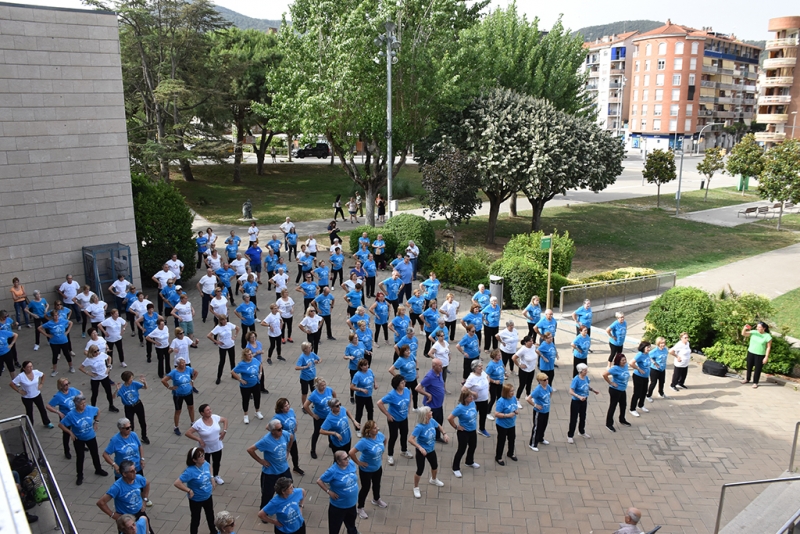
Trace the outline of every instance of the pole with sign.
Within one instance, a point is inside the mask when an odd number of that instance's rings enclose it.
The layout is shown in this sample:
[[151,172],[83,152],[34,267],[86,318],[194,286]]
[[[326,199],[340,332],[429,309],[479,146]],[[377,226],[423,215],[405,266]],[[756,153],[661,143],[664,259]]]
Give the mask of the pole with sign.
[[546,308],[550,310],[552,306],[551,297],[551,283],[552,261],[553,250],[552,243],[552,234],[541,239],[540,250],[549,250],[548,268],[547,289]]

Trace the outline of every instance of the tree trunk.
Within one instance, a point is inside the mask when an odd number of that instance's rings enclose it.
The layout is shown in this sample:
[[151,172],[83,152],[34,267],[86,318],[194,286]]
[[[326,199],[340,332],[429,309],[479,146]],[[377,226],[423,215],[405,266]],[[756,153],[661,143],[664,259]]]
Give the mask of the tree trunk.
[[661,183],[657,184],[657,208],[660,208],[660,184]]
[[257,175],[262,176],[266,152],[266,151],[270,144],[274,134],[271,130],[267,130],[262,125],[261,130],[261,136],[258,144],[253,143],[253,148],[257,158]]
[[780,231],[781,229],[781,225],[783,210],[783,202],[781,202],[781,206],[780,208],[778,221],[777,226],[777,230]]
[[487,231],[486,244],[495,244],[496,226],[502,201],[497,195],[487,195],[490,201],[489,220]]
[[241,164],[243,157],[243,146],[245,134],[244,127],[244,110],[243,106],[238,106],[237,112],[235,118],[236,138],[235,136],[234,151],[233,178],[233,184],[241,184]]
[[544,207],[547,201],[546,199],[536,198],[538,199],[534,199],[528,198],[529,201],[532,207],[531,232],[536,232],[541,230],[541,215]]
[[292,162],[292,153],[291,155],[292,149],[292,134],[287,132],[287,140],[288,158],[288,162]]
[[516,217],[518,216],[517,211],[517,194],[516,192],[511,195],[510,199],[509,212],[509,216],[512,217]]
[[365,215],[366,223],[371,226],[375,227],[375,200],[379,191],[379,186],[374,181],[370,180],[367,185],[368,186],[365,191],[365,197],[364,201],[366,204]]
[[[157,107],[156,111],[157,131],[157,138],[156,142],[161,146],[165,146],[166,140],[166,125],[162,115]],[[160,174],[161,178],[166,182],[170,182],[169,167],[169,158],[162,154],[159,156]]]
[[335,155],[332,149],[331,152],[330,165],[332,166],[334,165],[334,161]]
[[704,200],[705,203],[707,201],[708,191],[710,188],[711,178],[708,178],[705,189]]
[[191,167],[190,160],[183,158],[179,160],[181,172],[185,181],[191,182],[195,181],[195,179],[192,172]]

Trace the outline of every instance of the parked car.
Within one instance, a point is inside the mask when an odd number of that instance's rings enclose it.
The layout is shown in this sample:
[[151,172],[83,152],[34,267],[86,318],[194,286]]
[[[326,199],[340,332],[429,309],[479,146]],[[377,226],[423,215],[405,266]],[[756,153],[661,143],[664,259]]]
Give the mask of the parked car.
[[299,158],[311,157],[326,158],[330,156],[330,149],[327,143],[317,143],[315,144],[308,144],[301,148],[293,151],[293,156]]

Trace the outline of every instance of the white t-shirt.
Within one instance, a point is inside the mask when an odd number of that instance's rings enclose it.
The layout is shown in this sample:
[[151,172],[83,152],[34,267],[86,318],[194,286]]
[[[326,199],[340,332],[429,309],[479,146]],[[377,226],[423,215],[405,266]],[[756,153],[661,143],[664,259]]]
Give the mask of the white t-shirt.
[[172,272],[176,280],[181,279],[181,270],[184,266],[184,263],[180,260],[173,260],[169,259],[166,263],[169,267],[170,272]]
[[287,297],[285,301],[282,297],[276,301],[276,303],[279,309],[281,318],[289,318],[293,317],[293,307],[295,303],[291,297]]
[[148,337],[154,340],[156,348],[163,349],[169,347],[169,330],[165,324],[163,328],[156,328],[148,334]]
[[312,253],[316,253],[317,251],[317,242],[316,240],[312,238],[313,239],[308,239],[306,242],[306,247],[307,252]]
[[128,288],[131,284],[126,280],[118,280],[114,282],[111,286],[112,290],[116,296],[122,298],[126,295]]
[[538,363],[538,354],[534,346],[530,348],[523,344],[516,352],[519,364],[525,365],[524,371],[529,373],[534,371]]
[[256,241],[258,237],[259,231],[258,227],[252,226],[248,228],[249,240],[251,243]]
[[290,222],[285,222],[280,225],[280,229],[285,233],[289,233],[291,229],[295,227],[294,223]]
[[122,328],[127,322],[119,316],[116,320],[110,317],[104,320],[100,323],[106,331],[106,341],[110,342],[114,342],[118,341],[122,338],[121,333]]
[[226,316],[226,318],[228,314],[227,307],[227,299],[221,296],[212,298],[210,302],[210,306],[215,314],[221,316]]
[[236,326],[228,322],[225,326],[217,325],[211,332],[212,334],[217,336],[217,340],[220,344],[219,347],[225,349],[233,348],[234,344],[233,335],[236,329]]
[[33,377],[30,381],[24,372],[20,372],[13,380],[13,382],[16,386],[24,391],[23,397],[30,399],[34,398],[40,395],[40,392],[38,388],[39,381],[43,374],[43,373],[37,370],[32,370]]
[[335,254],[336,247],[341,249],[342,247],[341,243],[337,243],[337,244],[331,246],[329,250],[330,252],[330,254]]
[[690,363],[691,355],[691,349],[689,343],[683,343],[679,341],[679,342],[674,345],[671,350],[675,352],[676,356],[673,363],[674,367],[683,368],[688,367]]
[[343,285],[347,288],[347,292],[354,291],[355,289],[356,282],[351,281],[353,280],[348,279],[343,282]]
[[241,259],[237,259],[230,262],[230,264],[235,270],[237,275],[242,275],[246,273],[246,267],[249,261],[243,258]]
[[439,311],[446,314],[446,321],[452,322],[457,320],[457,314],[460,304],[455,299],[452,303],[445,300],[439,307]]
[[414,259],[418,257],[420,252],[418,247],[415,245],[412,246],[410,244],[406,249],[406,253],[408,254],[410,259]]
[[489,384],[488,375],[483,371],[480,376],[477,376],[473,373],[470,374],[465,383],[464,386],[471,390],[477,397],[476,401],[486,401],[489,397]]
[[207,244],[210,249],[212,247],[211,246],[215,244],[217,237],[213,232],[210,234],[206,233],[207,239],[208,237],[208,242]]
[[74,300],[77,302],[81,309],[85,309],[89,305],[91,297],[95,295],[94,293],[90,291],[87,296],[83,291],[75,295]]
[[209,295],[213,295],[217,280],[216,276],[209,276],[206,274],[200,278],[199,283],[201,287],[203,293]]
[[193,311],[191,303],[187,301],[185,304],[181,303],[176,304],[173,308],[174,312],[178,316],[180,321],[185,322],[191,322],[193,319]]
[[513,354],[517,351],[519,340],[519,334],[515,327],[510,332],[506,327],[498,333],[502,345],[499,350],[508,354]]
[[71,282],[73,283],[63,282],[59,288],[59,291],[64,294],[64,304],[72,304],[74,303],[73,299],[77,294],[80,289],[80,285],[75,281]]
[[250,273],[245,272],[245,273],[241,275],[237,278],[242,284],[248,281],[248,276],[249,278]]
[[84,350],[88,353],[89,348],[94,345],[99,349],[100,353],[98,357],[107,355],[107,344],[106,339],[98,335],[98,340],[90,339],[89,340],[86,345]]
[[311,333],[315,333],[318,331],[323,320],[320,316],[315,314],[313,318],[309,316],[304,317],[300,324],[300,325],[307,329]]
[[102,322],[105,317],[106,303],[101,301],[97,303],[90,304],[83,309],[90,314],[91,322],[96,323]]
[[220,422],[220,416],[213,414],[211,417],[213,423],[209,426],[204,423],[202,417],[193,423],[192,427],[203,441],[205,445],[204,449],[206,453],[210,453],[217,452],[223,449],[224,445],[220,438],[221,429]]
[[287,288],[288,275],[284,273],[285,274],[275,274],[271,279],[275,286],[276,293],[281,293],[283,289]]
[[210,268],[214,271],[220,270],[221,264],[221,258],[218,253],[216,256],[210,255],[207,256],[207,261]]
[[268,335],[271,337],[280,337],[281,333],[281,319],[280,315],[271,313],[263,320],[262,325],[268,327]]
[[98,355],[94,357],[87,357],[84,361],[82,365],[86,368],[97,375],[90,378],[93,380],[102,380],[108,376],[108,369],[106,363],[106,355]]
[[162,269],[156,273],[153,277],[159,282],[159,289],[163,290],[166,285],[168,280],[172,279],[176,279],[176,275],[172,271],[168,270],[166,272]]
[[137,319],[142,317],[147,311],[147,305],[152,304],[149,300],[145,299],[141,301],[137,300],[130,304],[128,309],[136,314]]
[[431,346],[435,352],[434,358],[437,358],[441,360],[444,367],[448,367],[450,360],[449,353],[450,355],[450,349],[448,343],[445,341],[444,345],[440,344],[438,341]]
[[169,347],[173,350],[173,365],[177,365],[177,358],[183,358],[188,365],[190,362],[189,347],[193,342],[187,335],[182,338],[184,339],[174,338]]

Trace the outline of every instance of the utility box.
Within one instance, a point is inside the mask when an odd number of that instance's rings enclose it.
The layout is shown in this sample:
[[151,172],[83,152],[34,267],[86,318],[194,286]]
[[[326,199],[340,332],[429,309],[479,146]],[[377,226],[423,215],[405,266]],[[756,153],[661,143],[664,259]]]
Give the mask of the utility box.
[[503,299],[504,281],[503,277],[498,276],[494,275],[489,275],[490,287],[490,295],[493,297],[497,297],[499,305],[500,305],[502,309],[503,304]]

